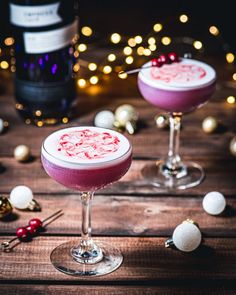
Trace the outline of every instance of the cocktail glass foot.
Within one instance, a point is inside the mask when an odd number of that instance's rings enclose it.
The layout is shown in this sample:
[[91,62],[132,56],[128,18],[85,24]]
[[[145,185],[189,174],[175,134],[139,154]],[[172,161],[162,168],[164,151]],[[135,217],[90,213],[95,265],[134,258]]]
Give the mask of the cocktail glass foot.
[[143,168],[141,172],[143,177],[150,183],[155,186],[164,189],[185,189],[193,187],[199,185],[204,179],[205,175],[203,170],[201,166],[196,163],[192,162],[187,162],[182,166],[178,169],[173,171],[167,167],[165,162],[160,160],[153,163],[147,165]]
[[99,246],[98,251],[99,252],[97,258],[100,254],[99,260],[95,259],[94,263],[85,257],[84,258],[84,263],[80,258],[80,262],[73,254],[73,253],[77,247],[78,241],[79,240],[73,241],[74,240],[67,242],[60,245],[53,250],[50,257],[51,261],[55,268],[64,273],[69,275],[86,277],[99,276],[107,274],[112,272],[118,268],[122,263],[123,257],[120,251],[116,248],[107,243],[103,243],[98,242]]

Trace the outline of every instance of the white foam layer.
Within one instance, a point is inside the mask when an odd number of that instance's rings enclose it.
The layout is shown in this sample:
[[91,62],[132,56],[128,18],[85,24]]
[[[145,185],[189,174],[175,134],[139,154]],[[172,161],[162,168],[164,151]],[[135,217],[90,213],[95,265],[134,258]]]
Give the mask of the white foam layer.
[[[62,129],[55,132],[48,136],[45,140],[42,145],[42,154],[47,160],[56,165],[67,168],[78,169],[93,169],[110,166],[117,164],[123,161],[131,155],[132,148],[127,138],[121,134],[113,130],[108,130],[108,129],[89,126],[85,126],[81,127],[74,127]],[[107,133],[114,137],[118,138],[118,143],[115,145],[117,146],[115,150],[106,154],[103,154],[101,157],[88,159],[87,158],[65,155],[65,153],[58,149],[60,145],[61,138],[65,135],[70,134],[76,132],[81,132],[87,130],[101,134]],[[85,148],[89,147],[87,143]]]
[[[193,59],[189,59],[181,58],[180,62],[164,65],[159,68],[155,67],[151,67],[151,61],[143,65],[143,69],[139,73],[138,78],[142,80],[146,84],[152,87],[161,89],[165,90],[178,91],[182,91],[201,88],[209,85],[213,83],[216,79],[216,72],[212,67],[207,64]],[[189,66],[193,66],[191,72],[189,72],[189,79],[186,78],[188,74],[186,70]],[[181,73],[181,66],[183,71]],[[205,74],[201,76],[202,72]],[[160,76],[160,78],[154,78]],[[169,79],[164,79],[167,77]],[[149,67],[145,69],[145,67]]]

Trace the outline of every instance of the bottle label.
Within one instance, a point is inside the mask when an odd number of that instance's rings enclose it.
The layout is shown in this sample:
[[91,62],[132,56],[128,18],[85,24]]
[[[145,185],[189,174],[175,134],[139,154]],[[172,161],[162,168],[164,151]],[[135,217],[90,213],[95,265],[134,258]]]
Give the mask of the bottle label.
[[25,52],[29,54],[34,54],[50,52],[61,49],[62,48],[70,44],[73,38],[77,33],[77,31],[78,23],[76,19],[72,24],[65,26],[62,28],[48,31],[40,32],[24,32],[23,35],[25,48]]
[[59,23],[63,20],[62,19],[58,13],[58,11],[60,3],[56,2],[57,3],[45,5],[31,6],[25,6],[13,4],[10,4],[10,22],[15,25],[17,26],[28,27],[35,27],[46,26],[55,24]]

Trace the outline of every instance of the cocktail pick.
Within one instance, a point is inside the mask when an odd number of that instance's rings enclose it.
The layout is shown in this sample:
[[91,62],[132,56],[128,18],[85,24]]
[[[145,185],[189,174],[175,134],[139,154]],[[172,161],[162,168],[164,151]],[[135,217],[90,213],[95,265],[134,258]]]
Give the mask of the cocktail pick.
[[154,67],[160,67],[164,65],[164,64],[168,64],[180,61],[178,55],[174,52],[169,52],[171,53],[161,55],[157,58],[155,58],[151,60],[151,64],[149,66],[145,66],[140,68],[137,68],[132,70],[124,71],[120,71],[118,74],[119,76],[125,74],[131,74],[139,72],[140,70],[149,68]]
[[30,219],[27,226],[17,228],[16,233],[16,237],[12,238],[11,240],[2,242],[1,245],[2,251],[7,252],[11,251],[10,244],[13,242],[18,239],[19,239],[20,242],[24,242],[28,240],[39,231],[42,227],[46,227],[52,220],[49,223],[45,224],[45,222],[46,222],[53,218],[57,218],[62,214],[62,210],[58,210],[58,211],[54,213],[48,217],[43,220],[41,220],[37,218]]
[[120,71],[118,74],[118,76],[120,76],[124,74],[133,74],[138,72],[143,69],[147,69],[152,67],[154,66],[151,65],[143,67],[130,70],[126,71]]

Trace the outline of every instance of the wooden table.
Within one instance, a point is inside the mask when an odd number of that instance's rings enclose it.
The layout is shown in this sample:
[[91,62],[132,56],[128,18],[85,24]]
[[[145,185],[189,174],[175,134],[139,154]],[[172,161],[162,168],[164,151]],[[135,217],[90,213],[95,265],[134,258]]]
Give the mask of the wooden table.
[[[153,160],[166,155],[168,142],[168,131],[158,130],[155,125],[154,118],[158,111],[141,98],[136,86],[135,77],[125,81],[112,77],[103,83],[103,88],[96,86],[80,92],[78,103],[79,111],[78,118],[66,126],[92,124],[95,113],[102,109],[115,109],[119,104],[132,103],[140,113],[141,126],[136,135],[128,136],[133,145],[134,152],[133,163],[128,173],[118,182],[97,193],[93,203],[93,235],[99,239],[115,245],[124,253],[124,262],[118,270],[106,276],[89,279],[81,279],[60,273],[51,265],[49,257],[53,248],[62,242],[71,240],[79,234],[81,217],[79,195],[59,185],[47,176],[42,168],[40,160],[40,146],[43,139],[54,130],[66,125],[43,128],[25,125],[15,113],[11,79],[7,74],[2,76],[0,84],[2,91],[0,98],[0,116],[10,122],[9,130],[0,136],[0,160],[2,164],[0,179],[0,194],[8,195],[13,186],[24,184],[32,188],[36,200],[42,205],[42,211],[38,213],[16,210],[10,219],[0,221],[0,242],[13,238],[16,227],[26,224],[30,218],[37,216],[42,219],[59,209],[63,209],[64,215],[50,224],[45,232],[34,238],[32,242],[19,244],[12,253],[1,253],[0,268],[0,294],[79,294],[84,291],[88,294],[236,294],[236,200],[235,159],[229,153],[229,143],[235,131],[235,105],[226,104],[225,97],[235,92],[232,85],[225,83],[232,69],[227,69],[218,58],[209,61],[217,68],[219,78],[216,92],[212,101],[201,109],[184,117],[181,138],[181,153],[184,159],[191,159],[202,165],[206,172],[206,179],[201,185],[187,190],[168,193],[152,186],[143,181],[140,171],[143,166]],[[164,242],[172,233],[175,227],[188,217],[198,222],[204,238],[202,246],[192,254],[164,248]],[[220,191],[226,196],[228,208],[222,216],[214,217],[205,213],[202,207],[202,198],[208,191]],[[216,134],[206,135],[201,128],[201,122],[208,115],[216,116],[224,126]],[[35,159],[28,163],[18,163],[13,157],[14,147],[19,144],[28,144]]]

